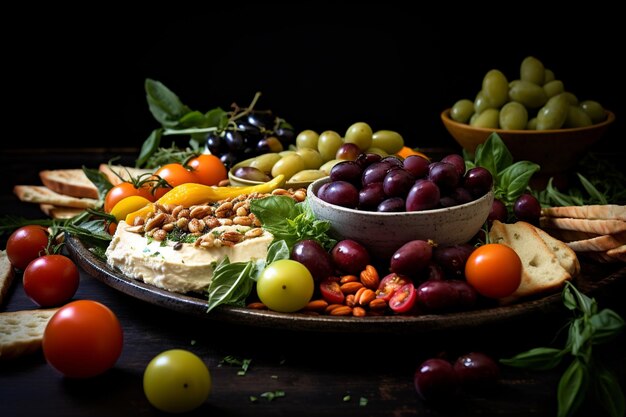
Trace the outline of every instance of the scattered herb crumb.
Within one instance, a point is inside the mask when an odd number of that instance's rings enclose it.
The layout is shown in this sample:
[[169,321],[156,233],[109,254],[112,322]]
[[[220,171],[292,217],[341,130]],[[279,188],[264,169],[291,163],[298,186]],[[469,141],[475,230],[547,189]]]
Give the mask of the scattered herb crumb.
[[368,405],[368,399],[364,397],[360,397],[359,402],[359,406],[363,407]]
[[342,399],[343,402],[349,402],[351,400],[351,396],[349,395],[344,395]]
[[227,364],[233,366],[240,366],[241,368],[237,373],[238,376],[245,376],[248,370],[251,363],[252,359],[241,359],[232,355],[228,355],[222,359],[222,361],[217,365],[220,366],[223,364]]
[[275,380],[279,379],[278,375],[271,375],[271,378]]
[[249,400],[254,403],[258,402],[258,397],[254,396],[249,396]]
[[268,401],[272,401],[276,398],[286,397],[285,396],[285,392],[281,390],[277,390],[275,391],[268,391],[261,394],[260,393],[260,397],[266,398]]
[[196,343],[196,340],[194,339],[193,338],[190,342],[190,343],[193,347]]

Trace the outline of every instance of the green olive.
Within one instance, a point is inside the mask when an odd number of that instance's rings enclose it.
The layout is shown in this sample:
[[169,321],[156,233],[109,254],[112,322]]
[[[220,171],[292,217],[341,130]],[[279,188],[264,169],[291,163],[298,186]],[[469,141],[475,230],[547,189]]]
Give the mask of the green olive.
[[371,147],[373,138],[373,132],[371,128],[367,123],[362,122],[358,122],[351,125],[346,132],[344,139],[344,143],[354,143],[363,151]]
[[456,102],[451,109],[450,113],[450,117],[454,120],[461,123],[467,123],[470,119],[474,111],[474,103],[467,99],[461,99]]
[[502,72],[496,69],[492,69],[487,73],[483,79],[482,88],[483,95],[489,104],[489,107],[494,108],[499,108],[507,102],[509,89],[508,84],[508,80]]
[[599,102],[591,100],[587,100],[580,103],[580,107],[588,114],[591,119],[593,123],[598,123],[604,121],[606,118],[606,113],[603,107]]
[[325,172],[317,169],[306,169],[298,172],[289,179],[289,182],[311,182],[320,178],[330,175]]
[[560,80],[553,80],[543,85],[543,88],[545,92],[547,97],[550,98],[557,95],[562,93],[565,91],[563,82]]
[[565,91],[566,92],[561,93],[567,100],[571,105],[578,105],[579,102],[578,99],[573,93]]
[[555,76],[554,72],[551,70],[546,68],[545,70],[544,85],[556,79]]
[[479,113],[474,113],[471,117],[469,121],[469,124],[472,126],[474,126],[476,121],[480,115]]
[[343,160],[339,159],[333,159],[324,163],[319,169],[321,171],[325,173],[327,174],[325,175],[330,175],[330,172],[333,166],[341,162],[343,162]]
[[233,173],[234,176],[239,178],[253,181],[266,182],[272,180],[267,174],[260,170],[256,168],[248,166],[243,166],[245,167],[240,167],[236,169]]
[[474,103],[474,114],[479,114],[481,113],[488,108],[492,107],[485,97],[482,90],[481,89],[476,96]]
[[528,113],[525,107],[521,104],[517,102],[510,102],[505,104],[500,111],[499,118],[499,124],[502,129],[511,130],[521,130],[525,129],[528,121]]
[[281,157],[284,157],[290,155],[297,154],[297,151],[295,150],[286,150],[278,153]]
[[569,107],[567,116],[563,126],[567,128],[583,127],[592,125],[592,121],[589,115],[580,107],[576,105],[570,105]]
[[257,156],[253,159],[248,166],[256,168],[265,173],[271,173],[272,168],[277,161],[281,159],[281,155],[274,153],[268,153]]
[[516,101],[531,109],[539,108],[545,104],[548,98],[543,88],[540,86],[528,81],[520,80],[511,87],[509,91],[509,96],[512,101]]
[[316,131],[310,130],[304,130],[297,135],[296,140],[296,148],[306,148],[317,149],[319,136]]
[[522,61],[520,69],[520,80],[525,81],[531,82],[541,87],[544,83],[545,77],[545,69],[543,63],[535,57],[529,56]]
[[318,169],[324,162],[320,153],[316,150],[308,148],[302,148],[295,152],[301,156],[304,161],[305,169]]
[[336,153],[339,148],[344,142],[340,135],[337,132],[328,130],[322,133],[319,137],[317,148],[324,161],[327,161],[335,158]]
[[532,117],[528,122],[526,128],[528,130],[537,130],[537,117]]
[[[404,145],[404,140],[402,136],[397,132],[389,130],[379,130],[373,134],[372,141],[372,147],[378,148],[383,150],[389,154],[394,154],[400,151]],[[472,109],[473,113],[473,103],[467,100]]]
[[284,157],[277,161],[273,167],[271,173],[274,178],[281,174],[285,175],[285,180],[289,180],[296,173],[305,169],[305,164],[303,159],[300,155],[296,154],[292,154]]
[[481,113],[476,119],[473,126],[483,128],[493,128],[497,129],[499,125],[499,110],[495,109],[487,109]]
[[562,127],[568,114],[569,108],[569,103],[567,98],[563,93],[549,99],[545,106],[540,109],[537,116],[537,130],[545,130],[558,129]]

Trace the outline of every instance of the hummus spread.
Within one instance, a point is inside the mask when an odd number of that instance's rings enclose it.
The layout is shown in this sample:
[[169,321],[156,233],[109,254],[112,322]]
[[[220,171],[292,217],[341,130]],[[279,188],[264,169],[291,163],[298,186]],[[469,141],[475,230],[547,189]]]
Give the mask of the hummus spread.
[[[183,293],[192,292],[201,292],[210,284],[215,265],[226,257],[232,262],[244,262],[266,258],[268,249],[273,239],[273,235],[265,231],[258,237],[243,240],[232,246],[225,246],[204,248],[190,243],[151,240],[141,234],[128,231],[129,225],[122,220],[118,225],[114,236],[106,251],[107,264],[118,269],[125,275],[173,292]],[[213,232],[217,233],[230,232],[245,233],[250,227],[237,225],[216,227]]]

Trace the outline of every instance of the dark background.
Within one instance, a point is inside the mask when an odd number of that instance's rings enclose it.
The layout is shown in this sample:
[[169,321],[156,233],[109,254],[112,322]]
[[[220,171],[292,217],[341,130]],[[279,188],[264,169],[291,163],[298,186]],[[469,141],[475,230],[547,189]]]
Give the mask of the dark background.
[[122,8],[83,10],[40,10],[4,16],[4,101],[10,110],[3,118],[2,148],[138,147],[158,124],[149,113],[142,84],[147,77],[157,79],[173,90],[190,107],[204,112],[214,107],[228,108],[232,102],[247,106],[257,90],[263,94],[256,108],[271,109],[298,129],[335,130],[343,134],[351,123],[366,120],[373,128],[398,130],[412,147],[456,146],[439,119],[440,112],[461,98],[473,98],[480,88],[484,73],[498,67],[511,80],[519,77],[519,66],[524,56],[535,55],[582,100],[595,99],[617,114],[617,120],[597,146],[607,149],[621,146],[624,129],[623,58],[623,24],[611,10],[596,14],[583,10],[578,18],[535,10],[527,16],[519,11],[501,16],[476,15],[451,19],[447,13],[418,14],[394,4],[355,5],[322,2],[309,5],[243,4],[211,4],[202,8],[187,4],[132,12]]

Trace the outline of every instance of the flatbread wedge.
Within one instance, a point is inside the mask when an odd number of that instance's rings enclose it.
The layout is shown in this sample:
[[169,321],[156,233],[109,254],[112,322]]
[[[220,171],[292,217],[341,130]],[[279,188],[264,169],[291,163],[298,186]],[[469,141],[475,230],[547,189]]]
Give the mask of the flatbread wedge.
[[553,228],[579,231],[599,234],[604,235],[614,234],[626,231],[626,221],[620,220],[588,219],[566,218],[542,217],[540,219],[540,224],[541,228]]
[[98,191],[96,187],[86,176],[82,169],[60,169],[58,170],[48,170],[40,171],[39,175],[43,184],[50,189],[60,194],[81,198],[89,198],[98,199]]
[[626,206],[622,205],[612,205],[596,205],[574,206],[551,207],[542,209],[541,215],[547,217],[571,218],[586,219],[623,220],[621,221],[626,221]]
[[57,206],[61,206],[79,208],[94,208],[98,206],[98,200],[94,199],[73,197],[57,193],[44,186],[22,185],[16,185],[14,188],[14,192],[20,200],[26,202],[50,204]]

